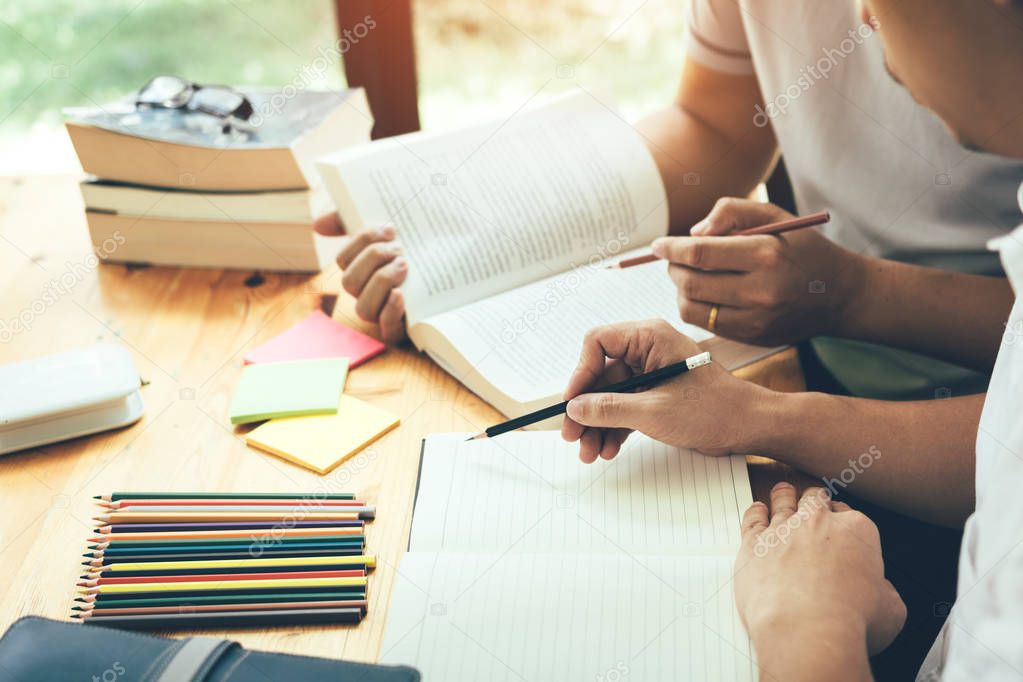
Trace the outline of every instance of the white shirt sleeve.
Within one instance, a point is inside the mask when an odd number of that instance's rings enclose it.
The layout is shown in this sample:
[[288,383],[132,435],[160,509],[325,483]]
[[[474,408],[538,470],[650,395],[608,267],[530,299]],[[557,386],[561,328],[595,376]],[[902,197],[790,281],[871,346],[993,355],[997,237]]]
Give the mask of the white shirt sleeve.
[[687,27],[687,57],[709,68],[730,74],[745,75],[754,73],[751,55],[742,19],[742,11],[737,0],[691,0],[689,5]]
[[1023,624],[1023,547],[1017,546],[988,575],[957,599],[956,609],[962,609],[973,617],[953,618],[947,632],[948,649],[940,681],[945,682],[989,682],[1023,678],[1023,648],[1020,644],[1020,635]]

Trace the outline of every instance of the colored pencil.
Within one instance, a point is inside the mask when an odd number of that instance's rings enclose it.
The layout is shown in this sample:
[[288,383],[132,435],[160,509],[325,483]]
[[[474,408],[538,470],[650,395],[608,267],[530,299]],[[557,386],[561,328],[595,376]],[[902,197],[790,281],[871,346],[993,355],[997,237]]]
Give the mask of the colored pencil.
[[216,514],[220,516],[237,513],[255,513],[268,515],[273,513],[286,514],[301,518],[307,516],[318,519],[321,515],[328,515],[341,513],[350,514],[373,512],[374,508],[369,505],[354,506],[344,505],[305,506],[297,505],[160,505],[146,506],[126,505],[109,512],[123,514],[156,513],[179,514],[199,513],[210,514]]
[[147,592],[152,593],[167,591],[180,592],[218,590],[239,590],[316,587],[364,587],[367,583],[365,577],[347,577],[345,578],[320,578],[269,580],[213,581],[194,583],[171,583],[157,582],[126,584],[101,585],[79,589],[81,594],[107,593],[114,594]]
[[363,535],[363,528],[349,528],[343,527],[329,528],[309,529],[281,529],[264,533],[253,532],[248,530],[200,531],[168,532],[149,532],[110,534],[100,534],[89,538],[90,542],[98,543],[127,541],[136,542],[185,539],[246,539],[252,541],[266,541],[270,539],[300,537],[325,537]]
[[[360,595],[345,598],[364,598],[367,589],[365,585],[344,585],[324,587],[311,586],[303,587],[284,587],[238,588],[234,587],[215,590],[200,590],[178,589],[178,586],[171,586],[167,589],[157,593],[149,592],[97,592],[90,595],[96,597],[96,601],[109,602],[118,602],[122,600],[149,597],[162,597],[180,601],[206,594],[214,594],[220,597],[244,597],[246,602],[253,601],[253,596],[258,594],[277,595],[297,595],[303,597],[307,594],[327,592],[338,593],[345,595]],[[82,594],[84,598],[91,594]]]
[[118,572],[106,570],[90,569],[79,577],[84,580],[100,578],[140,577],[186,576],[193,575],[209,575],[218,574],[231,575],[239,573],[274,573],[284,571],[333,571],[356,570],[366,574],[374,569],[366,564],[328,564],[318,565],[299,564],[292,566],[255,566],[236,568],[165,569],[154,571],[122,571]]
[[77,583],[77,587],[94,587],[99,585],[116,584],[143,584],[155,582],[166,584],[172,583],[223,581],[304,579],[325,578],[358,577],[367,575],[364,570],[339,570],[337,571],[308,571],[265,573],[248,573],[168,576],[164,575],[137,577],[116,577],[94,578],[81,580]]
[[[113,512],[93,517],[94,520],[106,524],[128,523],[175,522],[232,521],[274,521],[287,522],[296,513],[280,512],[235,512],[229,513],[203,512]],[[373,518],[373,512],[319,512],[312,515],[321,520],[356,520]]]
[[346,608],[328,609],[293,609],[219,612],[214,614],[200,613],[184,613],[118,616],[95,616],[88,619],[88,624],[125,629],[167,630],[236,627],[254,627],[302,624],[347,624],[358,623],[364,615],[361,608]]
[[273,602],[262,602],[239,604],[205,604],[181,606],[117,607],[105,608],[91,605],[72,607],[80,613],[79,618],[88,618],[93,615],[134,615],[164,613],[178,613],[185,609],[191,612],[207,612],[253,610],[271,610],[279,608],[290,609],[315,608],[360,608],[365,611],[369,603],[364,600],[331,600],[329,601],[299,601]]
[[364,527],[365,522],[360,520],[354,521],[320,520],[290,520],[284,524],[274,521],[236,522],[160,523],[136,523],[109,525],[101,526],[95,530],[99,533],[170,532],[182,532],[210,530],[271,530],[283,528]]
[[365,521],[374,519],[375,507],[351,494],[303,495],[299,493],[118,492],[94,497],[101,509],[94,519],[99,523],[88,543],[71,616],[83,623],[131,629],[189,629],[320,623],[358,623],[367,611],[368,574],[375,566],[375,557],[366,555]]
[[366,504],[363,500],[324,500],[297,497],[293,498],[268,499],[196,498],[158,498],[133,500],[103,501],[99,503],[107,509],[117,509],[125,507],[162,506],[297,506],[324,507],[351,506],[362,506]]
[[[828,210],[816,213],[763,225],[735,232],[725,236],[748,236],[765,234],[778,235],[787,232],[827,223],[831,219]],[[614,264],[608,266],[608,269],[624,269],[660,260],[655,254],[652,253],[621,260]]]
[[[290,499],[295,498],[295,493],[245,492],[152,492],[134,491],[132,492],[116,492],[104,495],[95,495],[94,499],[107,502],[128,499],[225,499]],[[355,495],[350,493],[318,493],[307,496],[313,499],[324,499],[355,500]]]
[[303,601],[357,600],[366,598],[366,590],[341,590],[324,591],[297,591],[251,592],[240,594],[226,595],[222,593],[212,595],[191,593],[183,596],[171,597],[164,595],[157,597],[138,597],[130,595],[114,595],[114,597],[98,595],[91,595],[74,598],[80,608],[110,608],[154,606],[172,606],[176,607],[202,605],[239,604],[266,602],[287,602],[299,599]]
[[[159,543],[143,543],[144,546],[134,545],[130,543],[126,546],[93,547],[89,549],[103,551],[105,556],[134,555],[141,551],[157,553],[162,552],[172,556],[178,554],[204,551],[229,550],[235,552],[246,552],[251,556],[255,557],[260,555],[264,547],[258,543],[248,542],[241,543],[220,541],[220,542],[191,543],[175,545]],[[361,548],[365,546],[365,539],[360,536],[356,538],[337,540],[327,540],[312,542],[284,541],[267,545],[282,550],[296,550]]]
[[303,548],[259,548],[258,557],[254,557],[254,552],[236,547],[219,548],[207,548],[193,552],[168,554],[150,551],[141,551],[137,553],[126,553],[106,554],[104,550],[95,550],[82,556],[93,559],[82,563],[85,565],[101,565],[105,562],[112,563],[174,560],[178,561],[197,561],[227,559],[240,560],[258,558],[343,556],[358,556],[364,553],[359,547],[336,546],[315,549]]
[[[669,379],[711,362],[711,354],[707,351],[686,359],[646,373],[634,376],[623,381],[593,389],[595,392],[608,393],[621,393]],[[490,438],[534,424],[564,413],[567,408],[568,400],[558,403],[487,428],[466,440],[475,440]]]
[[311,558],[288,557],[284,558],[248,558],[241,560],[213,560],[186,562],[176,560],[124,563],[99,567],[105,571],[122,572],[126,571],[206,568],[210,569],[219,568],[244,569],[252,567],[274,567],[304,565],[326,565],[331,564],[346,565],[350,564],[354,565],[363,564],[375,568],[376,558],[372,555],[360,556],[331,556]]

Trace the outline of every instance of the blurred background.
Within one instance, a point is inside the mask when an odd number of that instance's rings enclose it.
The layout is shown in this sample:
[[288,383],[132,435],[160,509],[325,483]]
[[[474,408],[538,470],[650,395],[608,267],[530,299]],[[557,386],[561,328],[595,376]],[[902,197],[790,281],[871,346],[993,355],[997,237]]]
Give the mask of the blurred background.
[[[315,87],[344,87],[344,72],[335,55],[330,68],[310,73],[309,65],[338,42],[334,0],[17,0],[0,4],[0,175],[80,170],[62,126],[62,107],[101,104],[135,91],[153,75],[174,74],[202,83],[280,86],[299,78]],[[423,129],[456,127],[510,113],[529,101],[540,89],[579,83],[588,89],[600,89],[614,97],[630,121],[670,102],[682,64],[685,0],[414,0],[412,4],[419,87],[419,109]]]

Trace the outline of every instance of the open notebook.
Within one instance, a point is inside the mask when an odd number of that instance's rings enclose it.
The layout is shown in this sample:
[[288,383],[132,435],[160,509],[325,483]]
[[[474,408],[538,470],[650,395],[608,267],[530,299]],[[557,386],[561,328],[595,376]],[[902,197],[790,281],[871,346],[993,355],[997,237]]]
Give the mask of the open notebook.
[[607,264],[640,252],[668,229],[668,200],[655,162],[637,132],[611,108],[581,90],[541,108],[492,123],[446,133],[417,133],[380,140],[325,158],[317,166],[350,234],[393,222],[410,268],[404,287],[410,340],[469,388],[506,415],[515,416],[548,404],[561,394],[578,357],[583,336],[592,326],[662,317],[699,342],[710,340],[716,361],[731,369],[764,356],[771,350],[712,338],[708,331],[680,322],[674,287],[661,262],[624,270],[606,270]]
[[463,442],[467,434],[443,434],[425,439],[409,548],[400,565],[380,661],[418,666],[425,678],[456,682],[462,680],[754,680],[756,675],[752,651],[735,611],[731,581],[732,566],[740,539],[740,516],[752,501],[744,458],[709,458],[634,435],[614,461],[584,465],[577,459],[576,446],[549,432],[518,432],[490,440]]

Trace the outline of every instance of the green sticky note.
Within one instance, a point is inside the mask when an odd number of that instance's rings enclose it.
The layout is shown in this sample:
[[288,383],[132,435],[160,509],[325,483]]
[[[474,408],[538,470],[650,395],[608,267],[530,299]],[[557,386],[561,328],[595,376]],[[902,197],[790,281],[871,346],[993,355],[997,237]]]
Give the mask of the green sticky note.
[[283,417],[333,414],[337,412],[348,369],[348,360],[344,358],[323,359],[264,363],[246,365],[235,391],[229,412],[231,424],[241,424]]

